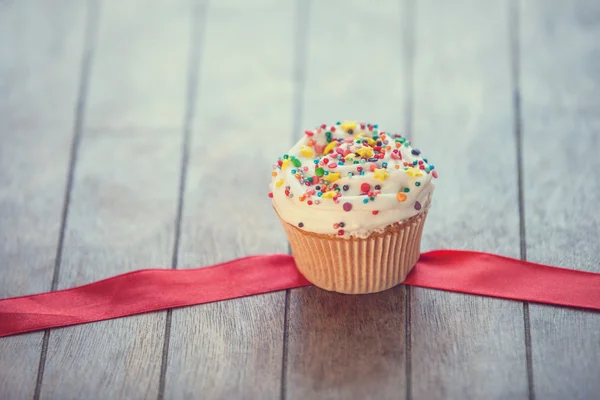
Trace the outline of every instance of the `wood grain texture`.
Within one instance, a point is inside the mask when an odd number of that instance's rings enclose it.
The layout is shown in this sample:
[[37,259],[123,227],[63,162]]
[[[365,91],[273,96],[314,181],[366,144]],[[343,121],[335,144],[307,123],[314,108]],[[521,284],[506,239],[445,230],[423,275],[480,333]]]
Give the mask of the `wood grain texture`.
[[[290,297],[286,399],[396,399],[405,396],[405,289],[401,286],[379,294],[356,296],[339,295],[314,288],[292,290]],[[305,64],[306,83],[304,94],[302,124],[294,134],[294,141],[298,139],[305,128],[346,119],[359,120],[377,123],[386,130],[401,131],[405,124],[404,113],[403,23],[406,14],[398,1],[382,1],[375,7],[360,1],[339,1],[329,2],[313,1],[309,10],[309,19],[306,30],[308,46]]]
[[[69,35],[70,32],[84,33],[85,3],[76,4],[72,7],[52,7],[48,4],[35,5],[31,2],[0,2],[0,294],[0,298],[50,290],[61,224],[61,219],[68,168],[69,154],[83,45],[82,35]],[[6,338],[0,341],[0,398],[7,399],[31,398],[34,392],[43,334],[36,333]]]
[[[268,198],[271,166],[287,149],[291,135],[292,94],[293,6],[291,1],[254,1],[242,6],[236,1],[212,2],[206,11],[205,44],[201,51],[200,74],[197,105],[185,194],[178,268],[198,267],[249,255],[275,252],[285,253],[287,249],[285,235],[273,211]],[[173,316],[164,397],[168,399],[202,398],[219,399],[275,399],[280,397],[285,291],[173,311]]]
[[[172,116],[176,104],[169,104],[171,85],[151,85],[143,79],[122,79],[117,86],[118,76],[110,73],[105,65],[112,65],[111,71],[130,68],[141,59],[154,61],[153,67],[170,62],[163,57],[186,42],[189,53],[190,16],[182,11],[177,21],[184,28],[172,30],[174,24],[149,23],[159,19],[155,14],[164,14],[169,21],[170,11],[184,3],[159,2],[148,4],[138,2],[134,13],[123,11],[133,3],[106,2],[101,9],[97,51],[95,55],[84,121],[86,127],[91,120],[92,129],[85,129],[77,161],[59,279],[59,289],[142,268],[153,267],[170,267],[175,235],[174,227],[178,204],[182,138],[181,123],[184,113],[185,93],[182,88],[177,122],[173,117],[173,129],[163,130],[153,118],[159,114],[154,106],[164,104],[166,113]],[[51,331],[40,398],[56,399],[81,398],[156,398],[160,372],[165,312]],[[176,62],[178,69],[166,68],[163,78],[185,87],[187,78],[186,62]],[[146,132],[147,123],[156,126],[155,135],[140,135],[135,133]],[[113,34],[128,30],[130,26],[136,26],[134,35]],[[102,108],[104,98],[109,98],[111,109]],[[117,44],[108,42],[126,43],[127,51],[121,51]]]
[[[600,98],[597,91],[600,85],[600,3],[592,1],[523,1],[521,5],[521,85],[523,136],[524,191],[526,226],[527,254],[528,260],[582,270],[600,272],[600,215],[595,207],[600,196],[600,182],[598,178],[600,146]],[[530,305],[534,381],[536,397],[542,399],[597,399],[600,387],[600,314],[548,306]]]
[[102,0],[101,23],[98,34],[98,45],[91,90],[94,95],[90,98],[86,121],[89,131],[126,135],[151,132],[163,134],[167,131],[180,132],[184,118],[187,82],[186,77],[190,46],[192,13],[194,0]]
[[[162,137],[148,136],[117,137],[98,135],[83,138],[76,170],[72,198],[69,211],[59,283],[59,288],[71,287],[137,269],[153,267],[169,267],[174,235],[173,227],[177,202],[180,151],[181,143],[177,135],[166,135]],[[155,398],[160,367],[165,313],[147,314],[51,331],[41,397],[45,399],[118,398]]]
[[[437,168],[439,173],[433,205],[425,227],[423,249],[446,248],[481,250],[514,257],[519,257],[519,220],[516,149],[512,107],[507,3],[501,2],[485,2],[465,0],[451,3],[424,0],[417,2],[416,58],[414,68],[414,142]],[[413,398],[440,399],[525,399],[528,395],[522,303],[415,288],[411,299],[412,325],[411,329]]]

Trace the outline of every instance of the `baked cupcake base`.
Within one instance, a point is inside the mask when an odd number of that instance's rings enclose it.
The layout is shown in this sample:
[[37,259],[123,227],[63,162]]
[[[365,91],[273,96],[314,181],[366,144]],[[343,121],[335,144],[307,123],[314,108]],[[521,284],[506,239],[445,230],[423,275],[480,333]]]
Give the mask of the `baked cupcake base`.
[[308,232],[281,220],[287,235],[297,267],[304,277],[316,286],[326,290],[348,294],[362,294],[379,292],[395,286],[403,282],[407,275],[417,262],[420,255],[420,244],[427,211],[424,211],[404,221],[389,225],[382,231],[373,233],[365,238],[354,238],[344,239],[337,236]]

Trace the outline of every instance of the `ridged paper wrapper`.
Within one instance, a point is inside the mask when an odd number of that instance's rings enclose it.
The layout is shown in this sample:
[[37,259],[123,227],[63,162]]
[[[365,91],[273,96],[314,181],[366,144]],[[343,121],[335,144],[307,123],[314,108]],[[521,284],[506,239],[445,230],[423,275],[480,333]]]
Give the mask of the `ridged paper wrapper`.
[[326,290],[348,294],[362,294],[380,292],[402,283],[419,258],[422,233],[428,211],[424,211],[408,219],[389,225],[380,231],[374,232],[364,238],[353,237],[345,238],[333,235],[321,234],[305,231],[282,220],[296,265],[305,278],[316,286]]

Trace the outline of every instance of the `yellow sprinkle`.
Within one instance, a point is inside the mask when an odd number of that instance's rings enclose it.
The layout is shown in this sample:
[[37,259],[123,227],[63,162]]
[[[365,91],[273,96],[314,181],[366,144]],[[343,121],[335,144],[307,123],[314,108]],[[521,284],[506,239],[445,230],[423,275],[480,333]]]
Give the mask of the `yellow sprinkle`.
[[276,187],[279,187],[283,185],[284,181],[283,179],[278,179],[280,180],[277,180],[275,184],[276,184]]
[[410,167],[406,170],[406,174],[412,177],[419,177],[424,175],[419,171],[421,170],[414,168]]
[[344,131],[349,132],[347,131],[352,130],[356,129],[357,123],[353,121],[345,121],[345,122],[341,124],[341,127]]
[[314,152],[313,150],[306,146],[302,146],[301,151],[300,149],[300,154],[307,158],[309,158],[313,157],[315,153]]
[[283,160],[281,167],[282,170],[285,170],[289,165],[290,161],[289,157],[288,159]]
[[374,178],[384,181],[389,175],[387,172],[387,170],[383,168],[379,169],[376,168],[374,171]]
[[336,181],[339,180],[340,176],[340,173],[328,173],[330,174],[323,178],[331,183]]
[[367,147],[362,147],[355,151],[362,157],[365,158],[369,158],[373,157],[373,151],[371,148]]
[[376,141],[374,139],[370,138],[366,138],[367,141],[370,146],[372,146],[376,144]]
[[338,142],[334,141],[332,142],[331,142],[326,146],[324,151],[323,154],[327,154],[338,144],[336,143]]
[[358,140],[364,137],[364,132],[362,132],[358,133],[358,134],[354,136],[354,140]]
[[346,160],[351,160],[355,158],[355,154],[354,153],[350,153],[348,154],[343,158]]
[[337,192],[335,191],[330,191],[322,194],[321,198],[325,198],[330,199],[336,196]]

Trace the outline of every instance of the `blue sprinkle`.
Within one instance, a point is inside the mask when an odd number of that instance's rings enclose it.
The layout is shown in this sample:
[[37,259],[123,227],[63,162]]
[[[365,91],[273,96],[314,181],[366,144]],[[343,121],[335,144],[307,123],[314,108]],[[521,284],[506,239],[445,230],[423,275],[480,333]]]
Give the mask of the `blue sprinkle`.
[[378,128],[378,124],[374,124],[373,126],[376,130]]
[[366,199],[363,199],[363,203],[366,203],[364,204],[368,203],[369,199],[368,198],[364,198]]
[[294,170],[293,168],[291,171],[292,174],[295,174],[296,172],[295,168]]
[[379,160],[376,158],[369,158],[368,161],[371,162],[376,162]]
[[360,175],[364,175],[365,173],[366,172],[362,171],[361,170]]
[[318,164],[319,162],[320,161],[316,159],[312,162],[314,162],[314,164]]
[[388,164],[387,162],[383,162],[382,165],[383,168],[387,168]]
[[317,192],[318,197],[321,197],[322,196],[322,192]]

